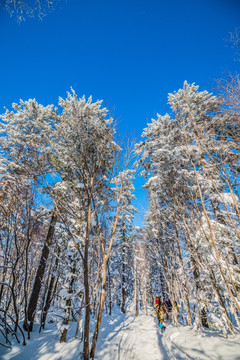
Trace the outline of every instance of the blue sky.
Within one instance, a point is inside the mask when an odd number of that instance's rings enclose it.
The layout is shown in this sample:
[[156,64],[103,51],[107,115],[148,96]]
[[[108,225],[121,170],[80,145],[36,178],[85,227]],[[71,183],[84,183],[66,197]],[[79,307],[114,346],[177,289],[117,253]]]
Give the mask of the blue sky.
[[[107,1],[59,0],[54,10],[41,21],[37,19],[28,19],[20,24],[1,9],[0,16],[0,112],[4,112],[4,106],[10,108],[12,102],[34,98],[44,105],[52,103],[57,105],[58,96],[65,97],[72,86],[79,96],[86,95],[93,95],[93,100],[102,99],[118,122],[118,128],[121,135],[127,132],[134,134],[139,139],[143,129],[150,118],[155,117],[157,112],[164,113],[168,111],[167,94],[182,87],[184,80],[198,84],[201,90],[214,90],[214,79],[225,76],[228,71],[239,71],[240,62],[234,62],[234,51],[225,40],[234,29],[240,26],[240,1],[236,0],[138,0]],[[144,194],[140,189],[141,182],[140,178],[136,183],[139,210],[142,215],[141,206],[145,207]],[[136,222],[140,223],[141,214]]]

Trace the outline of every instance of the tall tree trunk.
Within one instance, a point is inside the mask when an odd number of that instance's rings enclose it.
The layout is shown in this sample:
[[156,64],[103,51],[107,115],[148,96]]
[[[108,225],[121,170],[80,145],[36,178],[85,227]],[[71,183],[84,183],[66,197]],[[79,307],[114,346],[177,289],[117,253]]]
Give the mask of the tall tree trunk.
[[138,316],[138,285],[137,270],[136,259],[135,261],[135,316]]
[[44,274],[48,257],[49,255],[49,246],[51,246],[53,238],[57,217],[55,210],[52,215],[50,225],[47,236],[46,241],[42,250],[41,258],[40,261],[37,272],[32,290],[30,299],[28,305],[27,313],[27,317],[25,319],[24,324],[23,326],[26,331],[32,331],[34,321],[35,313],[37,306],[39,295],[41,289],[42,281]]
[[85,299],[85,312],[84,331],[84,346],[83,350],[84,354],[84,360],[88,360],[89,358],[89,334],[90,314],[90,298],[89,283],[89,279],[88,260],[88,252],[85,251],[84,264],[84,279]]
[[126,268],[125,263],[126,259],[125,252],[125,243],[123,239],[122,248],[122,295],[121,312],[124,313],[125,313],[125,309],[126,291],[126,278],[125,274]]
[[[60,343],[66,342],[67,332],[67,327],[69,322],[69,318],[71,313],[71,309],[72,299],[70,298],[69,297],[66,301],[65,313],[63,322],[64,328],[62,332],[61,333],[60,339]],[[73,293],[73,284],[75,280],[75,278],[74,276],[76,271],[74,266],[71,270],[71,280],[69,286],[68,293],[71,294]]]
[[[196,261],[193,256],[192,254],[190,258],[193,266],[193,273],[195,281],[196,289],[197,293],[197,297],[199,297],[200,283],[200,275],[198,266]],[[209,326],[207,320],[207,310],[205,305],[203,306],[199,312],[200,319],[201,321],[201,325],[204,327],[209,328]],[[193,249],[190,250],[193,251]],[[190,246],[191,248],[191,245]],[[198,300],[199,302],[199,299]]]
[[148,308],[147,304],[148,306],[147,297],[147,278],[145,273],[145,279],[144,294],[145,310],[146,317],[148,314]]
[[46,300],[42,315],[40,329],[40,331],[42,327],[44,330],[47,314],[49,309],[52,301],[53,295],[54,285],[56,277],[56,272],[58,265],[58,257],[60,253],[60,249],[58,248],[57,252],[57,256],[55,261],[55,265],[53,271],[48,289],[47,297]]
[[108,268],[108,284],[109,300],[109,314],[111,317],[112,313],[112,302],[111,287],[111,275],[109,266],[109,262],[107,266]]
[[[192,326],[192,322],[190,305],[188,289],[187,284],[187,280],[184,267],[182,255],[181,250],[179,235],[176,219],[175,209],[175,205],[174,207],[173,216],[174,222],[174,226],[176,234],[177,247],[181,270],[182,271],[183,283],[184,295],[186,304],[187,318],[189,327],[190,326]],[[171,188],[173,197],[175,201],[175,193],[171,182]],[[183,220],[186,220],[185,219],[185,216],[182,216]],[[174,303],[173,305],[174,309],[175,309]],[[184,225],[185,223],[185,221],[184,221]]]
[[96,344],[100,328],[101,323],[105,297],[106,291],[106,281],[107,267],[107,263],[106,259],[104,259],[102,275],[102,293],[101,293],[99,309],[97,321],[95,324],[95,330],[92,342],[90,357],[93,359],[95,354]]
[[102,237],[102,235],[100,232],[100,238],[102,246],[103,257],[102,278],[102,293],[101,293],[99,309],[98,315],[97,322],[95,322],[95,329],[93,338],[92,343],[90,356],[93,360],[94,359],[97,341],[101,323],[104,304],[106,292],[107,269],[108,262],[109,260],[112,247],[116,232],[119,214],[120,208],[120,203],[122,191],[122,185],[121,187],[119,195],[118,193],[117,204],[117,208],[116,215],[113,227],[112,233],[107,252],[106,256],[105,253],[105,248]]
[[[84,360],[88,360],[89,358],[89,337],[90,315],[90,296],[89,275],[89,266],[88,262],[89,256],[89,244],[90,240],[91,220],[91,195],[88,200],[88,207],[87,226],[86,241],[85,239],[84,257],[83,261],[84,269],[84,279],[85,301],[85,313],[84,326],[84,330],[83,339],[84,337],[83,346],[83,352]],[[91,181],[92,188],[93,190],[93,178]]]
[[[191,312],[190,307],[189,295],[188,293],[187,280],[184,267],[181,251],[179,238],[178,237],[178,232],[176,228],[177,238],[176,236],[177,241],[177,245],[178,253],[180,261],[180,266],[182,271],[183,281],[184,296],[185,298],[187,315],[188,325],[191,326],[192,326]],[[174,303],[173,306],[175,309]]]

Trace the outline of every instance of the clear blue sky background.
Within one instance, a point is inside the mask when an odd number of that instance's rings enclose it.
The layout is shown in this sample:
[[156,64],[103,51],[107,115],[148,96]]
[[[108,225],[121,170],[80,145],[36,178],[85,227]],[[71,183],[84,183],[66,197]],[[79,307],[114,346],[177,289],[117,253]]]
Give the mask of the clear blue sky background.
[[[239,71],[240,63],[234,62],[234,51],[225,40],[234,29],[240,26],[240,0],[126,0],[117,1],[113,0],[71,0],[66,2],[62,0],[55,6],[55,10],[41,21],[37,19],[28,19],[23,23],[19,24],[1,9],[0,18],[0,113],[4,112],[4,106],[10,108],[12,102],[34,98],[44,105],[52,103],[57,105],[59,95],[64,98],[72,85],[79,96],[86,95],[93,95],[93,100],[102,99],[118,121],[118,128],[121,135],[127,132],[134,133],[138,140],[149,118],[155,117],[157,112],[164,113],[168,111],[167,94],[182,87],[184,80],[198,84],[201,90],[213,90],[215,79],[223,76],[230,71]],[[141,224],[142,208],[146,206],[143,191],[139,189],[143,181],[140,179],[136,181],[138,203],[140,214],[135,223]]]

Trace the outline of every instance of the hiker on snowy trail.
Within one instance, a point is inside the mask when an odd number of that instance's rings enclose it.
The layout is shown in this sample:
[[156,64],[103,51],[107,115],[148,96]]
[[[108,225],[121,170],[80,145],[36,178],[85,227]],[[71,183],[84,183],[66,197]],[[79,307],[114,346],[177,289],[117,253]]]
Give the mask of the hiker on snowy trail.
[[170,299],[164,301],[165,308],[167,312],[168,318],[168,322],[171,318],[172,314],[173,307],[172,309],[172,304]]
[[159,298],[160,300],[159,296],[157,296],[155,297],[154,308],[156,308],[159,303]]
[[179,307],[176,300],[175,299],[174,304],[175,305],[177,312],[177,316],[180,312]]
[[166,323],[168,323],[168,314],[166,310],[166,308],[164,304],[160,298],[161,297],[156,297],[155,302],[155,307],[158,323],[162,333],[163,332],[164,332],[166,328],[163,323],[164,323],[164,320],[166,314]]
[[172,304],[170,299],[169,299],[165,302],[167,302],[167,310],[168,312],[172,312]]

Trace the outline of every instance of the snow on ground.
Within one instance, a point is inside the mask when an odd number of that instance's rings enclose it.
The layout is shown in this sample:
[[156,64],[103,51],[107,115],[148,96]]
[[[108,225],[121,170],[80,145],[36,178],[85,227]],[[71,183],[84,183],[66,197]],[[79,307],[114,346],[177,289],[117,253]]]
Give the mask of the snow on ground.
[[76,328],[76,324],[70,331],[70,338],[67,343],[59,344],[59,336],[56,329],[56,323],[54,324],[46,324],[46,329],[39,334],[38,330],[40,326],[35,326],[34,330],[31,334],[31,340],[26,340],[27,344],[26,346],[14,343],[12,350],[5,349],[0,346],[0,360],[67,360],[80,359],[80,344],[79,340],[74,340],[74,332]]
[[[161,334],[153,316],[147,316],[142,314],[137,317],[131,314],[124,315],[116,311],[112,316],[105,316],[103,319],[97,345],[95,360],[190,360],[240,360],[240,334],[236,337],[230,337],[227,339],[213,331],[208,330],[201,333],[194,330],[188,327],[168,325],[167,329],[164,334]],[[39,334],[37,328],[31,335],[31,339],[25,347],[20,345],[14,345],[11,351],[0,347],[0,360],[79,360],[82,346],[79,340],[74,340],[75,323],[68,335],[68,342],[64,344],[59,344],[59,336],[55,328],[57,324],[47,324],[47,328]]]
[[149,316],[141,315],[136,318],[134,315],[127,315],[119,314],[111,319],[104,318],[97,347],[96,360],[111,360],[115,359],[122,360],[124,359],[129,360],[136,359],[157,360],[162,359],[161,350],[159,347],[157,326],[156,328],[153,317]]
[[183,359],[206,360],[240,360],[240,334],[236,337],[231,336],[227,339],[213,331],[204,330],[203,332],[199,332],[189,327],[184,327],[182,326],[178,328],[174,326],[169,325],[162,338],[162,343],[168,355],[167,359],[174,359],[178,360]]
[[156,360],[183,360],[187,359],[202,360],[240,360],[240,335],[226,339],[222,336],[213,331],[209,331],[199,332],[189,327],[168,325],[164,334],[161,334],[153,316],[140,315],[136,318],[132,315],[123,316],[121,313],[111,319],[105,318],[103,321],[98,343],[96,360]]

